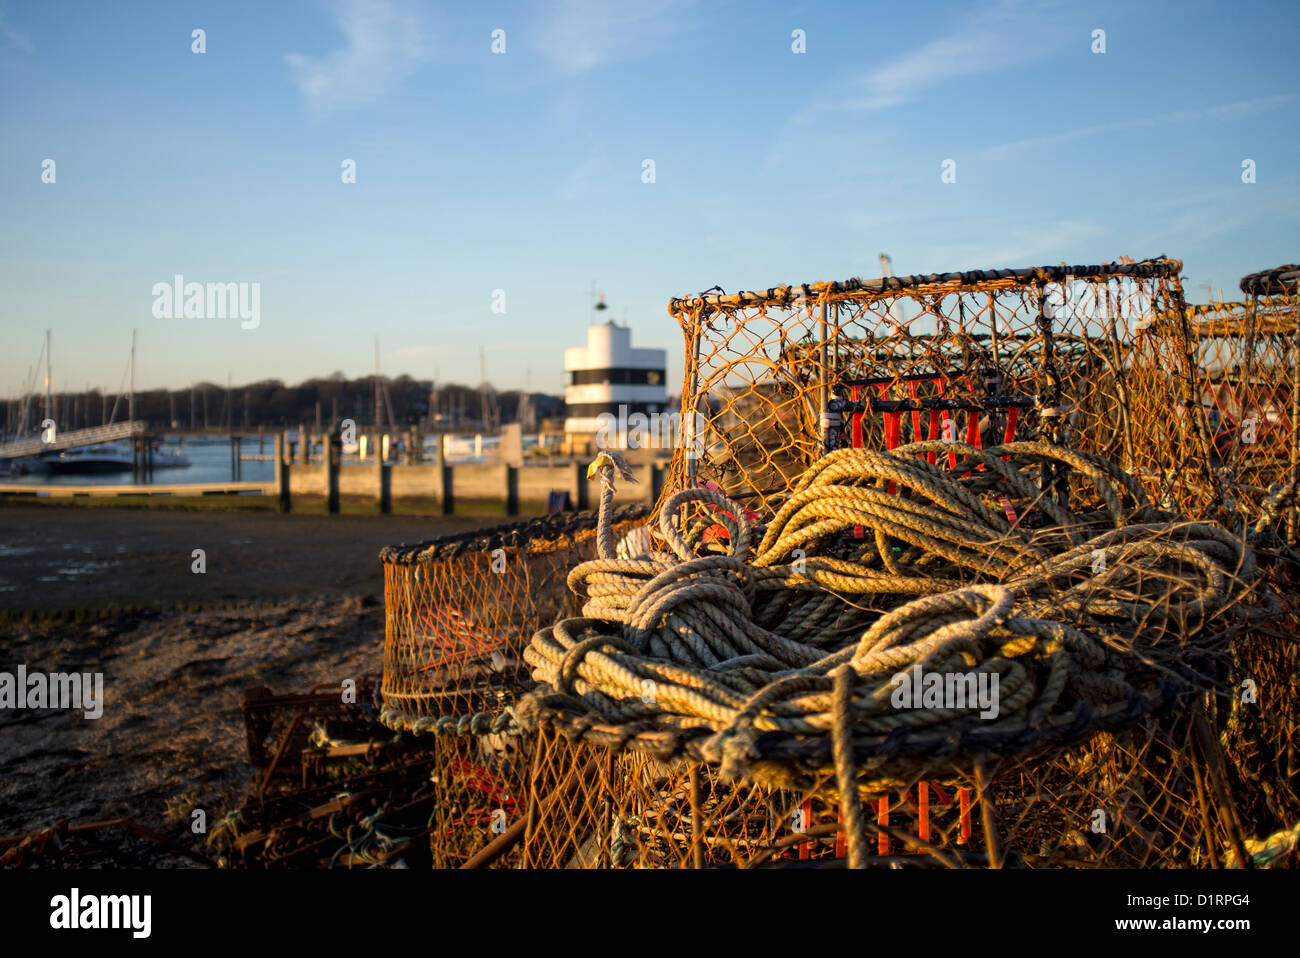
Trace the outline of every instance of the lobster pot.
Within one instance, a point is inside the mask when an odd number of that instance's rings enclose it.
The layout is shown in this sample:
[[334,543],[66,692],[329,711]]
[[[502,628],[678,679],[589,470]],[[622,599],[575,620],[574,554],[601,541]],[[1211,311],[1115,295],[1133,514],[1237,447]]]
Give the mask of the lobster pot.
[[[537,751],[530,777],[530,793],[538,798],[524,834],[523,865],[536,868],[731,868],[796,867],[802,862],[843,866],[847,843],[832,773],[822,769],[800,777],[778,774],[771,782],[726,781],[715,765],[685,757],[663,760],[648,752],[620,750],[572,739],[554,729],[542,728],[535,739]],[[911,797],[918,794],[913,781],[888,788],[877,782],[862,786],[875,865],[906,864],[923,867],[941,862],[899,836],[925,835],[927,844],[951,849],[952,860],[980,864],[984,838],[971,830],[972,781],[945,768],[944,782],[927,780],[920,810]]]
[[[566,513],[411,545],[394,546],[383,549],[386,609],[381,721],[398,731],[433,732],[454,728],[462,733],[488,732],[519,693],[532,685],[520,652],[538,628],[578,608],[565,585],[569,569],[595,555],[596,514]],[[620,536],[643,521],[648,509],[633,506],[618,511],[614,532]]]
[[1294,307],[1286,303],[1262,302],[1258,304],[1228,303],[1198,308],[1191,329],[1198,352],[1201,398],[1209,418],[1216,462],[1230,469],[1240,483],[1260,489],[1288,479],[1295,446],[1295,431],[1291,416],[1292,381],[1296,364]]
[[[1294,491],[1300,484],[1300,298],[1296,293],[1300,266],[1288,265],[1247,275],[1239,282],[1243,300],[1188,307],[1187,314],[1197,358],[1201,404],[1207,416],[1212,437],[1214,463],[1222,475],[1230,507],[1249,525],[1269,530],[1293,547],[1300,539],[1300,525]],[[1246,821],[1272,821],[1275,827],[1300,819],[1300,789],[1294,784],[1300,760],[1300,683],[1300,650],[1294,642],[1275,642],[1275,635],[1300,635],[1300,571],[1280,554],[1275,557],[1262,540],[1271,585],[1282,604],[1272,636],[1247,634],[1233,642],[1234,693],[1216,703],[1223,745]]]
[[534,738],[535,753],[529,777],[529,793],[536,798],[530,810],[522,846],[523,868],[648,868],[743,867],[786,835],[786,807],[794,800],[783,791],[750,784],[724,784],[707,764],[685,761],[660,761],[650,755],[619,751],[566,738],[559,730],[542,727]]
[[[896,767],[887,781],[869,775],[860,782],[860,832],[867,851],[865,866],[884,868],[989,867],[1223,867],[1236,861],[1232,825],[1211,797],[1211,770],[1195,746],[1190,723],[1177,717],[1148,717],[1129,731],[1097,734],[1055,755],[1026,758],[989,756],[980,771],[928,761],[907,770]],[[794,787],[724,782],[716,767],[686,759],[665,762],[647,754],[573,741],[557,730],[541,729],[528,785],[537,802],[528,819],[519,866],[537,868],[700,868],[845,867],[848,837],[833,773],[800,775]]]
[[[1185,320],[1196,384],[1197,414],[1204,416],[1211,440],[1210,463],[1219,481],[1219,488],[1200,487],[1185,508],[1188,515],[1203,516],[1223,511],[1239,521],[1294,545],[1300,538],[1294,490],[1300,485],[1300,443],[1296,431],[1300,418],[1300,299],[1295,291],[1300,268],[1293,264],[1251,274],[1240,280],[1242,300],[1187,306]],[[1275,556],[1266,535],[1259,555],[1282,608],[1273,623],[1273,636],[1249,632],[1232,636],[1233,675],[1232,694],[1211,703],[1232,780],[1233,794],[1244,822],[1263,822],[1270,831],[1300,819],[1300,790],[1293,784],[1300,757],[1300,687],[1294,678],[1300,670],[1300,651],[1294,642],[1276,642],[1276,635],[1300,635],[1300,585],[1295,565]],[[1174,342],[1168,320],[1157,331]]]
[[[460,867],[517,821],[526,805],[526,776],[532,743],[514,725],[511,711],[518,694],[532,685],[520,653],[538,627],[577,607],[564,585],[569,568],[595,555],[595,514],[570,513],[384,550],[386,620],[381,722],[396,730],[427,736],[434,755],[430,778],[437,795],[428,831],[433,867]],[[630,507],[619,513],[614,532],[620,536],[643,520],[645,507]],[[519,860],[519,850],[494,860],[494,867],[509,867]]]
[[[757,867],[847,860],[860,867],[1068,866],[1185,867],[1245,861],[1265,815],[1244,832],[1234,808],[1234,773],[1225,761],[1217,699],[1232,683],[1234,641],[1272,613],[1250,543],[1211,522],[1196,523],[1156,504],[1134,475],[1098,456],[1051,442],[1007,442],[990,449],[931,440],[883,452],[837,448],[808,469],[755,545],[743,505],[708,490],[685,489],[663,504],[661,529],[674,551],[591,566],[570,577],[572,589],[593,596],[585,614],[540,629],[524,652],[538,686],[518,704],[517,719],[534,738],[522,860],[532,867]],[[961,457],[950,469],[923,459],[932,453]],[[1036,480],[1049,477],[1065,494],[1048,496]],[[1074,492],[1090,484],[1104,509]],[[689,517],[676,535],[671,521],[681,507]]]
[[[1300,449],[1297,445],[1296,428],[1300,410],[1297,378],[1300,372],[1300,302],[1295,293],[1296,266],[1246,276],[1240,284],[1248,299],[1187,307],[1186,315],[1194,359],[1198,405],[1206,418],[1211,441],[1211,462],[1232,489],[1234,503],[1252,524],[1260,518],[1270,488],[1300,481]],[[1279,516],[1288,539],[1295,542],[1295,511],[1293,502],[1281,506]]]
[[[517,823],[526,808],[526,780],[532,740],[517,734],[503,732],[480,734],[441,734],[431,740],[436,757],[431,778],[437,795],[430,824],[430,850],[433,868],[459,868]],[[518,867],[521,851],[516,847],[491,862],[491,868]]]
[[[675,455],[666,491],[707,482],[765,516],[795,478],[827,450],[849,446],[884,450],[919,440],[947,439],[987,448],[1012,440],[1048,440],[1101,456],[1137,473],[1161,500],[1181,501],[1207,468],[1208,437],[1199,417],[1177,415],[1194,389],[1186,342],[1152,332],[1157,316],[1183,309],[1178,260],[1156,259],[1143,262],[978,271],[775,287],[763,291],[672,300],[668,309],[684,330],[687,360],[681,416],[686,439]],[[1192,468],[1159,468],[1162,463],[1192,463]]]

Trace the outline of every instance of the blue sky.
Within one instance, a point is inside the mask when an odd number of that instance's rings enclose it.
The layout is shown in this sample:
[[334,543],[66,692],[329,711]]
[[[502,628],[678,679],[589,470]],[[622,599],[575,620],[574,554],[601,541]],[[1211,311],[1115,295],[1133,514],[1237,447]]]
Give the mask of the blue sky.
[[[729,291],[878,273],[877,253],[891,253],[896,274],[1167,255],[1183,259],[1190,300],[1204,301],[1206,283],[1232,297],[1242,273],[1300,259],[1299,24],[1292,4],[999,2],[927,3],[558,2],[545,4],[362,2],[0,3],[0,395],[16,396],[52,327],[56,386],[117,388],[134,327],[140,335],[137,387],[183,387],[193,382],[369,373],[378,334],[385,373],[477,383],[480,345],[496,385],[560,391],[563,347],[583,343],[593,279],[641,346],[669,347],[669,388],[680,385],[681,334],[665,311],[668,298],[720,285]],[[151,288],[180,272],[190,282],[260,282],[261,318],[256,330],[229,319],[155,319]],[[357,183],[341,183],[342,160],[356,160]],[[1257,182],[1241,183],[1242,160],[1255,160]],[[492,30],[505,29],[506,53],[492,54]],[[943,160],[956,161],[956,183],[940,182]],[[206,31],[206,53],[191,52],[193,29]],[[56,160],[56,183],[41,182],[44,159]],[[505,315],[491,312],[495,289],[506,290]],[[1105,30],[1106,53],[1093,54],[1093,30]],[[792,52],[793,30],[805,31],[806,53]],[[642,183],[643,160],[655,161],[655,183]]]

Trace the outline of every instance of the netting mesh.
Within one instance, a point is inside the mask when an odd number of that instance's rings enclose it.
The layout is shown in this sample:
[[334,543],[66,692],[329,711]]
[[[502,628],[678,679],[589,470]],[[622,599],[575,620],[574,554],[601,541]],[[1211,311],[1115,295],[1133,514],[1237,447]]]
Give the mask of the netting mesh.
[[[1190,721],[1149,722],[1121,734],[1100,734],[1049,762],[991,759],[981,775],[956,775],[940,780],[914,777],[885,791],[863,789],[864,828],[871,832],[869,867],[984,867],[993,864],[1032,867],[1219,867],[1235,861],[1231,814],[1214,797],[1207,764],[1195,743]],[[833,776],[828,772],[799,791],[723,783],[708,765],[686,762],[662,763],[648,756],[571,743],[554,730],[542,730],[538,737],[539,758],[529,783],[533,794],[544,797],[529,818],[521,864],[533,868],[682,867],[799,867],[801,863],[843,864],[847,846]]]
[[795,809],[789,794],[760,786],[722,784],[706,764],[656,761],[652,756],[616,752],[566,740],[558,731],[542,728],[537,734],[537,755],[530,778],[530,793],[539,798],[530,812],[523,843],[523,865],[538,868],[639,867],[702,867],[743,863],[781,839]]
[[1234,695],[1217,703],[1217,721],[1233,787],[1244,822],[1296,822],[1300,817],[1300,736],[1297,730],[1300,700],[1300,565],[1288,546],[1300,542],[1300,520],[1294,493],[1300,485],[1300,442],[1295,431],[1300,422],[1300,296],[1296,296],[1300,268],[1292,264],[1252,274],[1240,280],[1246,302],[1198,307],[1193,316],[1203,394],[1213,430],[1215,454],[1221,458],[1235,508],[1243,511],[1248,522],[1271,528],[1280,542],[1270,550],[1270,574],[1283,608],[1276,620],[1233,644]]
[[[526,808],[525,791],[531,739],[517,735],[490,733],[482,735],[438,735],[434,741],[435,760],[432,780],[438,796],[430,832],[430,846],[434,868],[459,867],[519,821]],[[492,867],[516,867],[519,862],[519,850],[493,861]]]
[[923,439],[951,438],[987,448],[1009,438],[1049,440],[1106,457],[1139,474],[1161,500],[1181,501],[1197,481],[1209,482],[1208,440],[1201,417],[1185,414],[1192,396],[1187,359],[1190,346],[1179,323],[1153,332],[1157,316],[1183,310],[1178,261],[1159,259],[1137,263],[990,271],[779,287],[760,292],[674,300],[668,308],[684,329],[688,356],[681,417],[694,431],[686,445],[691,454],[675,457],[666,491],[707,481],[758,509],[785,495],[794,479],[827,449],[848,446],[881,449]]
[[[535,631],[575,606],[565,582],[570,568],[595,554],[595,516],[590,513],[567,513],[481,532],[451,536],[418,545],[390,547],[383,551],[386,606],[382,721],[394,728],[420,732],[455,728],[462,732],[487,732],[507,712],[519,691],[532,686],[520,653]],[[616,527],[623,532],[647,512],[643,507],[623,509]]]
[[[433,777],[439,796],[430,843],[435,866],[454,867],[464,863],[522,814],[529,743],[514,730],[512,709],[518,695],[532,686],[520,652],[537,629],[575,607],[565,583],[569,568],[594,554],[594,515],[571,513],[384,550],[386,618],[381,721],[395,730],[436,735]],[[635,525],[644,508],[633,507],[621,512],[620,531]]]
[[[1220,303],[1189,308],[1189,326],[1195,352],[1198,394],[1210,434],[1212,462],[1236,493],[1236,503],[1247,510],[1249,521],[1255,521],[1270,486],[1295,481],[1297,465],[1296,412],[1296,379],[1300,349],[1297,342],[1297,299],[1287,296],[1257,297],[1248,302]],[[1295,517],[1292,509],[1285,519],[1288,540],[1294,541]]]

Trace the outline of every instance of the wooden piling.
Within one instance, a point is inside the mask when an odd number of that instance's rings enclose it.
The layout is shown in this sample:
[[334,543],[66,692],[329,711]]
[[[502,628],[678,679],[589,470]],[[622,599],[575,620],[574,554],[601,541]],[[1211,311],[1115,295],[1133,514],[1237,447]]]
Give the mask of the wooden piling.
[[340,435],[336,432],[328,437],[328,442],[324,449],[322,458],[326,469],[327,513],[331,515],[337,515],[340,511],[340,474],[342,455],[342,440]]
[[287,513],[291,511],[290,489],[289,482],[289,469],[286,458],[287,435],[282,430],[274,435],[275,483],[278,503],[277,508],[280,513]]
[[513,466],[505,465],[505,486],[506,512],[507,516],[517,516],[519,512],[519,469]]
[[384,461],[384,437],[380,434],[375,435],[375,477],[378,507],[379,514],[387,514],[391,512],[391,497],[390,472]]
[[442,514],[446,515],[451,514],[452,508],[451,502],[452,488],[452,481],[449,469],[446,464],[444,445],[444,434],[435,432],[435,464],[438,480],[438,497]]
[[586,469],[582,463],[578,462],[573,465],[575,476],[576,494],[574,498],[577,510],[581,511],[591,509],[590,502],[588,482],[586,475]]

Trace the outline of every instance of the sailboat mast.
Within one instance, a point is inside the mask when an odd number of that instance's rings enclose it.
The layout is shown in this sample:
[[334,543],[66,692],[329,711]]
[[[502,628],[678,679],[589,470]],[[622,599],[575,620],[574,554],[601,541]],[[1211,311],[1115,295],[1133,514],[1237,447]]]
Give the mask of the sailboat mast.
[[128,410],[128,420],[133,422],[135,419],[134,393],[135,377],[136,355],[136,331],[134,328],[132,334],[130,361],[130,378]]
[[46,360],[45,383],[44,410],[43,419],[52,419],[52,374],[51,351],[51,330],[47,329],[45,349]]
[[485,357],[485,352],[484,347],[480,344],[480,410],[481,428],[484,432],[488,430],[488,411],[487,388]]
[[375,370],[373,376],[373,397],[375,412],[375,427],[382,428],[381,405],[379,390],[379,341],[376,335],[374,343]]

